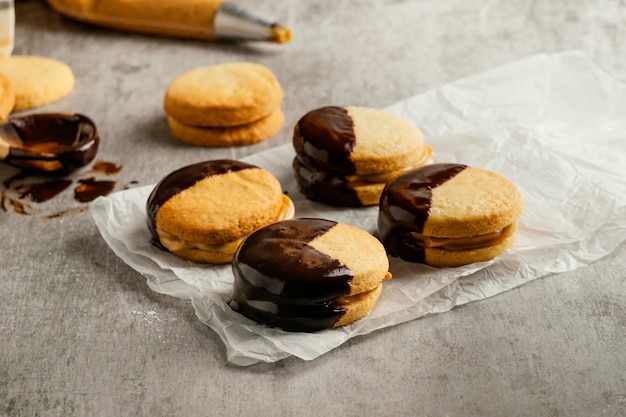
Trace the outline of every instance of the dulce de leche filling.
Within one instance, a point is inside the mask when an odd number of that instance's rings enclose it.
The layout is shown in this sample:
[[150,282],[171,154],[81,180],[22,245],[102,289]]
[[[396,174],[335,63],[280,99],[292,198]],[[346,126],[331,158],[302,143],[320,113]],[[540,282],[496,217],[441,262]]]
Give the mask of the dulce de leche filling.
[[433,155],[433,150],[431,146],[425,144],[420,158],[414,165],[390,172],[365,175],[347,175],[337,178],[342,178],[347,187],[352,188],[359,186],[375,184],[385,184],[394,178],[406,172],[425,165],[432,164],[434,160]]
[[415,232],[408,233],[416,246],[427,248],[434,248],[453,251],[468,250],[486,247],[494,246],[501,243],[515,233],[517,222],[502,229],[486,234],[477,236],[456,238],[440,238],[428,236]]

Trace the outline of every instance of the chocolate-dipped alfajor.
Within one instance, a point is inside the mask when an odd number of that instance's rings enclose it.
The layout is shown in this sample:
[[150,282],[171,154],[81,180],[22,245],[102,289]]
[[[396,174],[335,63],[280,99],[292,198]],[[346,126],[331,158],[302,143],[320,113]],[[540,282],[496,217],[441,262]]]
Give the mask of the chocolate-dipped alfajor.
[[519,217],[523,211],[524,203],[521,193],[511,181],[495,172],[455,163],[432,164],[409,172],[394,179],[385,187],[380,200],[378,219],[378,232],[387,252],[406,261],[437,266],[458,266],[471,263],[491,260],[513,245]]
[[317,109],[309,112],[300,119],[294,128],[293,143],[296,153],[293,166],[300,191],[309,199],[337,206],[366,206],[378,204],[381,192],[388,181],[404,172],[433,162],[433,149],[425,143],[420,129],[409,121],[397,115],[376,109],[360,107],[345,107],[331,106]]
[[384,281],[391,278],[388,259],[383,246],[376,238],[364,230],[345,224],[323,219],[303,218],[278,222],[260,229],[246,238],[238,249],[232,264],[235,279],[232,296],[229,303],[232,309],[257,322],[288,331],[312,332],[346,325],[365,316],[374,306],[382,291]]
[[230,262],[241,241],[252,232],[271,223],[293,217],[295,210],[290,199],[283,194],[279,181],[269,172],[251,164],[233,160],[225,159],[201,162],[178,169],[165,177],[156,185],[147,201],[148,226],[152,235],[152,241],[156,246],[187,259],[199,262],[222,264]]

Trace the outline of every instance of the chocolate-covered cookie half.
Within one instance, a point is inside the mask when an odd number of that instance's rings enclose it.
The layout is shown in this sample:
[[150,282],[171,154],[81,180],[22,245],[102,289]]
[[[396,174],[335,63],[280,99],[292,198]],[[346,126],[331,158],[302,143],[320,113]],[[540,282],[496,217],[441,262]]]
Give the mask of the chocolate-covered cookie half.
[[346,325],[365,316],[373,308],[383,289],[383,281],[391,278],[388,259],[383,246],[376,238],[364,230],[345,224],[323,219],[303,218],[281,221],[262,228],[248,236],[238,249],[232,264],[235,278],[233,292],[229,304],[234,310],[259,323],[289,331],[312,332]]
[[494,172],[461,164],[451,163],[429,165],[406,173],[392,180],[385,188],[380,199],[378,219],[378,233],[389,254],[407,261],[438,266],[458,266],[471,263],[491,260],[513,245],[519,219],[524,207],[524,201],[520,192],[510,180]]

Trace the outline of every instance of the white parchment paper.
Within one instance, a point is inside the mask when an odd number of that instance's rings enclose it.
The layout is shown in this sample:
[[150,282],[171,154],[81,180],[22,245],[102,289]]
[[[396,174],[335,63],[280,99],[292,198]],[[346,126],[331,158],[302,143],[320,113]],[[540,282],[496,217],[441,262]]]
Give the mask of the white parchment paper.
[[[232,311],[227,305],[233,281],[230,266],[210,266],[194,264],[150,246],[150,235],[146,225],[145,204],[153,185],[119,192],[98,199],[91,205],[91,212],[104,240],[119,257],[147,278],[150,288],[157,292],[191,300],[198,318],[218,334],[225,345],[229,363],[245,366],[260,362],[274,362],[293,355],[306,360],[314,359],[353,337],[434,313],[445,312],[458,305],[492,296],[537,278],[571,270],[589,264],[613,251],[626,237],[626,87],[605,73],[580,53],[569,52],[553,55],[539,55],[454,82],[432,91],[412,97],[387,109],[412,121],[422,128],[427,142],[433,145],[437,162],[459,162],[496,171],[512,180],[524,195],[526,205],[514,247],[493,261],[454,268],[435,268],[391,259],[392,280],[386,282],[381,298],[367,317],[344,327],[310,334],[286,332],[261,326]],[[299,193],[291,168],[294,152],[291,145],[285,145],[244,159],[273,173],[295,204],[297,217],[320,217],[347,223],[374,232],[378,208],[337,209],[308,201]]]

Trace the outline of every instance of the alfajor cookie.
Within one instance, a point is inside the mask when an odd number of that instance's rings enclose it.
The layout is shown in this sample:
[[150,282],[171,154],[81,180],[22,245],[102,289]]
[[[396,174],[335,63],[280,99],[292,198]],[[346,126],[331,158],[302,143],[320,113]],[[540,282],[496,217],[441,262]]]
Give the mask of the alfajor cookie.
[[268,115],[278,108],[283,98],[283,90],[271,70],[261,65],[247,62],[234,62],[199,68],[184,73],[173,80],[167,89],[164,101],[165,112],[182,124],[189,126],[231,127],[244,125],[258,120]]
[[383,281],[390,279],[389,262],[383,246],[376,238],[364,230],[345,224],[323,219],[300,218],[275,223],[260,229],[246,238],[238,249],[232,264],[235,280],[232,294],[229,304],[232,309],[257,322],[288,331],[310,332],[342,326],[358,320],[368,314],[376,303],[383,289]]
[[268,115],[258,120],[245,125],[232,127],[206,127],[188,126],[181,123],[173,117],[168,117],[169,126],[172,133],[179,141],[192,145],[198,146],[217,147],[241,146],[260,142],[274,135],[280,130],[284,123],[285,117],[281,109],[279,107]]
[[446,163],[426,166],[398,176],[385,187],[380,200],[378,219],[378,231],[388,254],[410,262],[423,263],[434,266],[458,266],[471,263],[491,260],[513,245],[519,217],[524,209],[523,197],[514,184],[506,178],[494,172],[461,164]]
[[333,205],[346,206],[366,206],[378,204],[380,194],[388,181],[404,172],[433,162],[433,149],[425,143],[420,129],[409,121],[397,115],[376,109],[361,107],[345,107],[329,106],[310,111],[299,120],[294,128],[293,143],[296,152],[293,167],[300,190],[307,198]]
[[152,242],[158,247],[186,259],[199,262],[220,264],[230,262],[241,241],[252,232],[271,223],[294,217],[294,208],[292,202],[282,191],[280,183],[271,173],[256,166],[239,161],[224,159],[201,162],[181,168],[164,177],[155,187],[148,198],[147,207],[148,226],[152,236]]
[[12,111],[20,111],[39,107],[56,101],[68,95],[73,89],[75,85],[75,79],[71,68],[63,62],[54,59],[37,56],[23,56],[16,55],[0,59],[0,74],[9,80],[15,93],[15,103]]
[[12,111],[14,107],[15,103],[15,92],[12,87],[10,81],[5,77],[0,75],[0,120],[5,119]]

